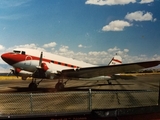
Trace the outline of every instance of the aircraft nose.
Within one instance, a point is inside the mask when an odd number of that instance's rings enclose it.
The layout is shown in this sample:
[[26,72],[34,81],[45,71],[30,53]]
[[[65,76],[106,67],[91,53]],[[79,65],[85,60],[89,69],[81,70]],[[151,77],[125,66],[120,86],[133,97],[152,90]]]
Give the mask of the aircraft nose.
[[11,65],[12,65],[13,62],[11,58],[13,57],[8,53],[5,53],[1,55],[1,58],[7,63]]
[[5,53],[1,55],[1,58],[5,61],[7,58],[7,54]]

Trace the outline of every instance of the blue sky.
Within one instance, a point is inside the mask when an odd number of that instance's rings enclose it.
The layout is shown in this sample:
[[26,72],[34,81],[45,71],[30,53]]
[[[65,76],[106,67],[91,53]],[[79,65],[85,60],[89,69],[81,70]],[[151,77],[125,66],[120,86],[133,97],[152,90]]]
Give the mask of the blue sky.
[[[155,60],[160,59],[160,16],[159,12],[160,0],[91,0],[0,0],[0,53],[5,52],[17,47],[27,47],[31,48],[40,49],[61,55],[74,58],[95,64],[108,64],[109,61],[114,54],[117,53],[122,56],[124,63],[151,60]],[[0,63],[4,63],[1,59]]]

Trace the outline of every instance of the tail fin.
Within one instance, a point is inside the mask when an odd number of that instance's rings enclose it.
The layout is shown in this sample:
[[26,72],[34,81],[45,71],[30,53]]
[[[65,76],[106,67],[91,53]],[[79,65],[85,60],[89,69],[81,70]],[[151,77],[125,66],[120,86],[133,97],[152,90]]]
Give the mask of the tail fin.
[[113,65],[122,64],[122,58],[116,54],[109,63],[108,65]]

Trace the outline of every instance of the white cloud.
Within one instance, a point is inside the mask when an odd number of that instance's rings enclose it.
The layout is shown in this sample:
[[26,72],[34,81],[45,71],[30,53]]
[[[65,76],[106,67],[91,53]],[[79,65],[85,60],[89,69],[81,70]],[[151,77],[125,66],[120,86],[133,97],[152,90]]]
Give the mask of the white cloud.
[[133,25],[129,23],[129,22],[121,20],[114,20],[116,21],[112,21],[107,25],[102,28],[102,31],[123,31],[125,27],[128,27]]
[[81,48],[90,48],[92,46],[85,46],[81,44],[79,44],[78,47]]
[[153,19],[153,17],[151,16],[153,16],[151,12],[146,12],[146,13],[142,11],[135,11],[137,12],[127,13],[127,16],[126,14],[125,19],[132,21],[153,21],[151,20],[155,21],[157,19]]
[[116,47],[108,49],[108,52],[115,52],[121,50],[115,46]]
[[129,49],[124,49],[124,52],[127,52],[125,53],[129,52]]
[[153,21],[154,22],[158,19],[154,18]]
[[86,4],[90,4],[99,5],[123,5],[131,3],[135,3],[137,1],[135,0],[88,0],[84,3]]
[[[136,3],[138,1],[136,0],[88,0],[84,3],[87,4],[100,5],[100,6],[105,5],[124,5],[132,3]],[[154,0],[142,0],[138,3],[143,4],[154,2]]]
[[43,51],[47,51],[45,49],[33,43],[30,44],[18,45],[11,47],[5,50],[7,51],[11,51],[16,48],[28,48],[35,49]]
[[[108,48],[108,50],[104,51],[98,51],[80,52],[74,52],[74,51],[69,49],[69,46],[61,45],[59,49],[52,51],[53,54],[55,54],[70,58],[74,58],[74,59],[86,62],[93,64],[102,65],[108,65],[109,62],[116,53],[122,57],[122,62],[124,63],[128,63],[144,61],[153,60],[158,60],[160,59],[160,55],[157,54],[149,57],[146,55],[139,55],[135,56],[129,55],[129,49],[126,48],[122,49],[116,46],[112,48]],[[36,49],[46,51],[45,49],[42,49],[42,47],[37,45],[33,43],[34,44],[28,44],[16,46],[7,49],[7,52],[10,51],[17,47],[24,47]],[[2,45],[0,47],[1,48],[5,49],[1,51],[0,52],[1,54],[5,52],[6,52],[6,51],[5,47],[1,47]],[[0,58],[0,63],[3,63],[4,65],[4,61],[1,59]],[[49,51],[47,52],[52,52],[50,51]]]
[[79,44],[78,47],[81,48],[84,46],[81,44]]
[[6,48],[2,45],[0,45],[0,51],[4,50]]
[[44,46],[43,47],[47,48],[54,47],[58,44],[55,42],[51,42],[47,44],[42,45]]
[[96,56],[100,55],[101,56],[106,56],[108,53],[104,51],[98,51],[100,52],[94,51],[92,51],[88,53],[89,55]]
[[62,45],[59,50],[60,52],[64,52],[63,53],[68,51],[69,47],[67,46]]
[[37,47],[37,45],[33,43],[30,44],[18,45],[13,48],[31,48],[36,49]]
[[142,4],[154,2],[154,0],[142,0],[138,3]]

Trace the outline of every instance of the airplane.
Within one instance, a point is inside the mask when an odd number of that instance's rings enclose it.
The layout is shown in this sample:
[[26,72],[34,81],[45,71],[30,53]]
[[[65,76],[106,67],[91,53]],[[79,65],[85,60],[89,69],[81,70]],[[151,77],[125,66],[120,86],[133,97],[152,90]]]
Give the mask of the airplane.
[[[111,76],[120,73],[128,72],[151,67],[156,66],[160,64],[160,61],[149,61],[133,63],[122,64],[121,59],[120,57],[114,57],[108,65],[102,66],[95,65],[80,61],[74,59],[61,56],[47,52],[42,51],[34,49],[22,48],[17,48],[12,51],[13,52],[8,52],[1,55],[1,57],[5,62],[13,67],[14,68],[10,70],[17,76],[21,75],[23,80],[24,80],[28,77],[32,77],[32,80],[28,87],[29,89],[34,90],[35,90],[41,81],[45,79],[57,79],[58,81],[55,86],[56,91],[57,90],[61,90],[65,88],[64,87],[67,81],[72,79],[93,79],[98,77],[99,78],[106,76]],[[40,78],[40,81],[35,81]],[[64,79],[68,80],[64,82]]]
[[[18,77],[19,76],[21,76],[22,80],[26,80],[28,77],[32,77],[33,73],[33,72],[28,71],[24,70],[19,67],[15,67],[13,64],[13,68],[10,69],[13,74]],[[85,79],[87,78],[78,78],[78,80],[93,80],[91,81],[95,80],[99,81],[100,80],[107,80],[108,84],[113,84],[109,81],[112,80],[114,80],[119,78],[121,75],[119,74],[114,74],[116,75],[108,76],[101,76],[89,78]],[[117,55],[117,52],[116,54],[111,60],[108,65],[113,65],[120,64],[122,63],[122,59],[121,57]],[[13,50],[14,53],[19,53],[24,54],[20,51],[22,50]],[[87,64],[87,66],[92,66],[94,65]],[[3,57],[5,55],[2,55],[2,59]],[[83,63],[81,64],[85,64],[87,63]]]

